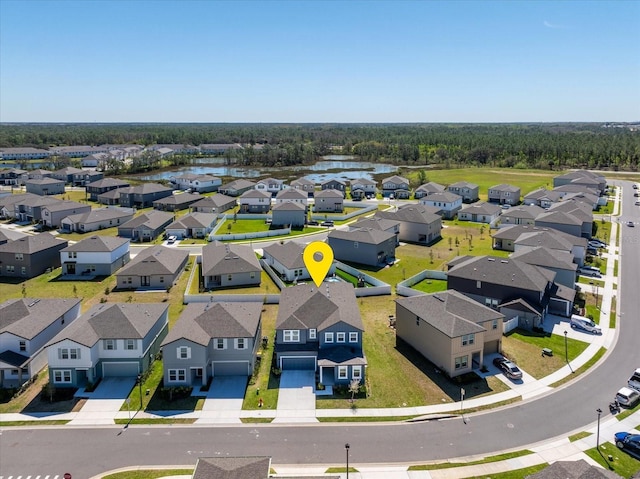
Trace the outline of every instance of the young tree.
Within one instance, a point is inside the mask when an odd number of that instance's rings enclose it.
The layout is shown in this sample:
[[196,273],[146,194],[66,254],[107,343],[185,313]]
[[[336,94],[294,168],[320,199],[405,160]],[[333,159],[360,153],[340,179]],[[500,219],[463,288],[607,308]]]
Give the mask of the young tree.
[[356,393],[359,392],[360,384],[360,380],[358,379],[352,379],[349,384],[349,392],[351,393],[351,397],[350,401],[354,403],[354,398]]

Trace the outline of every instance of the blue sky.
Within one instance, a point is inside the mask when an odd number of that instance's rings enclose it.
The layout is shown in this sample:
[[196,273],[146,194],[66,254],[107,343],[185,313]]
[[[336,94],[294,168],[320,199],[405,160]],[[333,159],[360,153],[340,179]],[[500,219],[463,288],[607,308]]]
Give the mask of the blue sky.
[[640,1],[372,1],[124,1],[22,1],[0,0],[0,121],[7,122],[443,122],[640,121]]

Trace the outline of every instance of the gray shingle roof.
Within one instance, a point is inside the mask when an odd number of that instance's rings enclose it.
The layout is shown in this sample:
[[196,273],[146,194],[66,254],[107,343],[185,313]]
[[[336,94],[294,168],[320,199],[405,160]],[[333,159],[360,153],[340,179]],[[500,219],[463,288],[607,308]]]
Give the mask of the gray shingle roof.
[[154,210],[144,213],[121,225],[120,228],[134,228],[144,226],[155,230],[174,218],[172,213]]
[[227,457],[199,457],[192,479],[212,479],[216,478],[233,479],[265,479],[269,476],[270,466],[270,457]]
[[282,203],[276,204],[272,209],[273,212],[284,211],[299,211],[303,212],[307,210],[305,204],[288,201]]
[[583,459],[575,461],[560,461],[556,462],[537,473],[527,476],[528,479],[621,479],[621,476],[612,471],[607,470],[599,467],[591,465]]
[[[485,202],[480,202],[465,206],[464,206],[459,213],[475,214],[486,215],[494,215],[500,212],[501,208],[496,204]],[[436,195],[432,195],[427,198],[432,198]]]
[[168,225],[166,229],[195,228],[205,228],[211,226],[215,221],[217,217],[214,213],[193,212],[185,215],[176,221]]
[[432,193],[441,192],[445,190],[445,188],[443,185],[433,182],[429,182],[419,186],[416,190],[417,191],[424,191],[428,193]]
[[516,192],[520,191],[520,188],[516,186],[508,184],[498,184],[500,185],[495,185],[490,187],[489,190],[492,190],[502,192],[502,191],[507,192]]
[[257,258],[252,248],[248,245],[236,244],[226,244],[218,242],[214,242],[206,245],[202,249],[202,276],[209,276],[227,274],[234,274],[250,272],[261,272],[261,267]]
[[550,249],[543,247],[535,247],[534,249],[518,251],[510,255],[511,259],[515,259],[526,262],[526,263],[549,268],[558,268],[576,271],[577,267],[577,264],[573,263],[573,255],[567,251]]
[[85,209],[91,206],[73,201],[61,201],[61,202],[48,205],[43,209],[45,209],[51,212],[74,210],[80,208]]
[[212,338],[254,338],[258,330],[263,306],[261,302],[214,302],[210,303],[192,303],[187,305],[163,342],[163,346],[182,338],[189,340],[195,343],[207,346]]
[[302,244],[292,241],[281,243],[274,243],[264,248],[263,247],[263,252],[268,254],[288,269],[306,268],[303,258],[303,253],[306,246]]
[[515,288],[539,292],[545,290],[549,281],[553,280],[555,273],[545,269],[517,260],[488,256],[469,257],[448,270],[448,277],[458,277],[470,280],[502,285]]
[[82,315],[62,331],[51,341],[49,345],[68,339],[84,346],[91,347],[98,341],[104,339],[143,339],[168,309],[169,305],[165,303],[105,303],[96,305]]
[[461,196],[451,192],[445,191],[440,192],[436,192],[425,197],[420,200],[423,202],[439,202],[452,203],[456,201],[463,199]]
[[582,220],[571,214],[560,211],[548,211],[539,215],[536,219],[536,223],[541,222],[554,224],[569,225],[576,225],[574,226],[582,225]]
[[408,186],[410,181],[406,178],[397,175],[393,175],[393,176],[385,178],[382,181],[383,184],[386,183],[403,184]]
[[111,252],[123,245],[129,243],[129,239],[126,238],[94,235],[68,246],[60,251],[63,252]]
[[440,215],[436,214],[437,208],[418,204],[409,204],[400,206],[396,211],[377,211],[374,216],[383,218],[394,219],[403,222],[423,224],[429,224],[435,222],[441,222],[442,220]]
[[119,189],[123,193],[125,192],[129,194],[147,194],[165,191],[173,191],[173,189],[158,183],[144,183],[139,185],[133,186],[126,189]]
[[123,209],[110,207],[112,208],[99,208],[86,212],[67,216],[66,219],[75,224],[83,223],[84,224],[89,224],[95,222],[125,218],[133,216],[133,211],[128,211]]
[[165,205],[181,205],[190,204],[200,200],[201,196],[189,193],[183,193],[179,194],[173,194],[169,196],[153,201],[154,205],[158,204]]
[[487,321],[504,319],[504,315],[467,297],[459,292],[452,290],[431,294],[418,295],[410,297],[397,299],[396,303],[451,338],[459,337],[468,334],[482,332],[486,329],[478,324]]
[[30,340],[49,326],[70,310],[80,303],[80,299],[71,298],[61,299],[45,299],[21,298],[8,300],[0,305],[0,333],[10,333],[25,339]]
[[476,184],[464,181],[458,181],[448,186],[450,187],[461,188],[465,188],[474,189],[480,187]]
[[288,188],[278,192],[276,196],[277,200],[293,200],[308,199],[308,194],[300,189],[292,188]]
[[178,273],[187,260],[189,255],[188,251],[175,248],[170,248],[160,245],[156,245],[145,249],[136,255],[133,260],[119,270],[117,274],[119,276],[168,275],[174,275]]
[[62,248],[68,246],[68,241],[59,239],[48,233],[40,233],[33,236],[28,236],[0,245],[0,252],[31,254],[54,247],[58,247]]
[[86,185],[87,187],[102,188],[115,187],[117,188],[122,187],[129,186],[129,183],[123,180],[115,178],[103,178],[92,182]]
[[323,283],[320,288],[307,284],[285,288],[281,293],[278,313],[276,321],[276,329],[315,329],[320,331],[338,323],[343,322],[361,331],[364,329],[353,286],[349,283]]
[[535,219],[539,215],[545,211],[538,206],[534,205],[522,205],[520,206],[514,207],[502,213],[502,217],[518,218],[525,219]]
[[[531,238],[531,236],[524,236],[520,239],[521,235],[535,233],[544,233],[549,235],[549,237],[555,237],[564,240],[564,245],[578,246],[587,247],[587,241],[585,238],[574,236],[564,232],[550,228],[540,227],[525,225],[514,225],[501,228],[491,237],[502,239],[508,239],[521,241],[525,241],[525,238]],[[541,239],[537,245],[549,247],[547,243],[546,245]],[[529,244],[524,242],[521,244]]]
[[209,196],[202,198],[198,201],[192,204],[192,207],[199,207],[197,208],[206,207],[219,208],[219,207],[227,205],[232,202],[235,206],[236,199],[232,197],[222,194],[214,194],[216,195]]
[[365,218],[355,222],[349,225],[350,228],[369,228],[378,229],[384,231],[394,228],[398,227],[400,223],[399,221],[394,219],[377,216],[375,217]]
[[253,188],[257,183],[247,180],[243,179],[239,179],[223,185],[219,188],[222,190],[239,190],[247,188]]
[[270,199],[271,197],[271,193],[261,190],[252,189],[245,192],[240,196],[240,198],[241,202],[243,199],[252,198],[266,198]]
[[317,199],[327,198],[342,199],[344,198],[343,195],[340,191],[333,189],[325,189],[327,190],[323,190],[316,192],[315,191],[314,197]]
[[392,238],[395,238],[395,234],[389,232],[371,228],[360,228],[348,231],[338,230],[336,229],[331,231],[328,236],[328,239],[335,239],[351,241],[368,244],[380,244],[385,242]]
[[45,178],[39,178],[30,179],[25,182],[26,185],[43,185],[64,184],[64,181],[48,177],[43,177]]

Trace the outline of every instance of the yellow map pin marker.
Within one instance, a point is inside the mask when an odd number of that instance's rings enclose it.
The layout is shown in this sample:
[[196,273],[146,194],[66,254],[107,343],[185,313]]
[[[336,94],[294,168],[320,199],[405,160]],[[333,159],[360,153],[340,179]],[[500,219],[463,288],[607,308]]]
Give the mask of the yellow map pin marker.
[[313,280],[317,287],[320,287],[328,272],[333,262],[334,256],[332,249],[327,243],[318,241],[308,244],[305,248],[303,254],[303,260]]

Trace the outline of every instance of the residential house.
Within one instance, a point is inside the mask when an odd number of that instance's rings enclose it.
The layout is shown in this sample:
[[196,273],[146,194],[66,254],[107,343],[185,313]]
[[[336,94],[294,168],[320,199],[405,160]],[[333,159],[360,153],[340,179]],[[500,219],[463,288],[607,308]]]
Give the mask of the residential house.
[[531,192],[524,196],[523,201],[523,205],[535,205],[540,207],[544,209],[548,208],[558,201],[563,197],[563,193],[551,190],[551,191],[544,189],[546,188],[541,188]]
[[498,184],[500,185],[495,185],[489,188],[488,193],[488,203],[497,203],[501,205],[507,205],[514,206],[520,203],[521,190],[519,187],[507,184]]
[[278,368],[282,370],[306,370],[317,371],[319,382],[325,385],[348,384],[353,380],[364,382],[367,362],[363,349],[363,338],[364,328],[353,286],[347,282],[323,283],[320,288],[309,285],[299,285],[284,289],[281,293],[276,325],[275,353]]
[[219,193],[211,196],[201,197],[201,199],[191,204],[190,208],[192,212],[196,212],[220,214],[231,209],[235,208],[237,200],[235,198]]
[[452,289],[446,291],[430,294],[422,294],[396,300],[396,338],[407,343],[432,363],[438,369],[450,377],[468,373],[485,365],[485,356],[502,350],[501,344],[504,315],[496,310],[481,304]]
[[155,183],[144,183],[139,185],[131,187],[118,189],[119,193],[120,193],[119,204],[124,207],[134,207],[140,209],[153,206],[153,202],[159,199],[171,196],[174,193],[172,189],[161,184]]
[[26,172],[26,180],[37,179],[41,179],[51,177],[52,171],[44,169],[36,169],[34,170],[30,170]]
[[49,228],[58,228],[62,225],[62,220],[68,216],[91,212],[91,206],[73,201],[61,201],[53,204],[43,206],[41,211],[42,215],[42,223]]
[[[44,198],[43,197],[29,193],[20,193],[16,194],[9,194],[4,196],[0,196],[0,217],[3,219],[12,218],[16,218],[16,204],[20,205],[19,204],[27,198],[40,200]],[[56,201],[52,198],[46,198],[47,200],[51,200]]]
[[233,143],[231,144],[202,144],[198,147],[201,154],[210,155],[219,155],[224,153],[229,150],[242,150],[243,146],[237,143]]
[[344,197],[339,191],[330,189],[320,191],[315,194],[313,211],[316,213],[325,213],[332,212],[330,213],[342,212],[344,208]]
[[[538,472],[527,476],[526,479],[618,479],[622,479],[622,476],[612,470],[608,470],[599,465],[591,464],[584,459],[577,460],[557,461],[550,465],[546,466]],[[638,479],[639,477],[637,473],[631,479]]]
[[50,157],[51,153],[47,150],[42,149],[38,148],[24,147],[10,147],[8,148],[0,148],[0,157],[4,160],[18,160],[41,159],[45,159]]
[[[543,319],[547,313],[556,274],[552,271],[516,260],[489,256],[460,256],[449,262],[449,268],[447,274],[447,287],[462,293],[480,303],[500,311],[504,314],[506,319],[519,316],[520,326],[529,329],[536,327],[541,327]],[[528,314],[501,307],[514,301],[524,304],[532,312]]]
[[42,196],[64,194],[65,192],[65,184],[63,181],[56,179],[47,177],[47,178],[27,180],[25,183],[26,188],[26,192]]
[[11,186],[16,186],[20,185],[24,183],[24,177],[27,173],[27,171],[22,169],[16,168],[9,168],[5,169],[0,169],[0,185]]
[[444,219],[453,219],[460,209],[462,208],[463,198],[457,194],[446,191],[442,192],[433,193],[420,199],[420,204],[428,207],[435,208],[438,214]]
[[254,189],[242,194],[239,199],[239,213],[254,213],[263,214],[269,212],[271,208],[271,200],[272,196],[270,192]]
[[8,229],[2,228],[0,231],[0,245],[8,243],[9,241],[13,241],[28,236],[27,234],[20,231],[17,231],[12,229]]
[[[590,239],[593,233],[593,204],[588,203],[576,198],[567,198],[562,201],[552,206],[547,213],[558,212],[563,212],[569,214],[581,221],[581,227],[580,234],[575,236],[582,236]],[[541,219],[549,220],[545,213],[541,213],[536,219],[537,222]]]
[[268,192],[274,198],[277,194],[277,193],[289,187],[289,186],[285,184],[283,180],[272,178],[266,178],[258,181],[255,185],[255,190],[263,192]]
[[223,288],[242,286],[260,286],[262,268],[253,250],[249,245],[237,244],[227,244],[216,241],[202,247],[201,271],[204,289]]
[[200,239],[207,238],[212,231],[217,221],[217,215],[211,213],[193,212],[183,216],[166,227],[166,236],[174,236],[179,239],[190,238],[195,238]]
[[523,204],[523,205],[503,211],[500,217],[500,221],[501,225],[528,225],[533,226],[535,223],[535,218],[545,210],[534,204]]
[[447,191],[461,196],[464,203],[471,203],[479,200],[479,186],[476,184],[464,181],[460,181],[452,184],[447,187]]
[[68,246],[68,241],[59,239],[48,233],[41,233],[33,236],[28,236],[0,245],[0,276],[27,279],[32,278],[51,270],[60,267],[60,250]]
[[371,197],[375,198],[377,191],[377,182],[366,178],[358,178],[350,181],[350,195],[353,200],[361,200],[366,197]]
[[468,221],[480,223],[493,224],[497,220],[500,215],[501,209],[498,205],[486,202],[478,202],[478,203],[466,205],[458,212],[458,220],[463,221]]
[[68,246],[60,251],[60,259],[62,266],[62,276],[70,275],[89,280],[97,276],[109,276],[130,261],[129,239],[95,235]]
[[170,154],[197,154],[200,150],[196,146],[189,144],[155,144],[148,147],[147,150],[151,151],[166,152],[166,150],[169,150]]
[[330,179],[320,183],[320,187],[322,191],[329,190],[339,191],[344,199],[346,196],[346,182],[338,179]]
[[129,238],[133,241],[138,241],[145,242],[152,241],[162,233],[166,227],[174,221],[174,215],[170,213],[153,210],[139,215],[118,227],[118,236]]
[[[56,198],[50,197],[42,197],[28,192],[26,195],[15,195],[20,197],[17,201],[3,209],[3,214],[7,217],[15,218],[18,222],[38,222],[42,221],[42,209],[46,206],[56,204],[62,201]],[[11,205],[13,208],[13,212],[10,212]]]
[[153,208],[162,211],[178,211],[188,209],[190,205],[200,200],[201,198],[200,194],[183,193],[179,194],[173,194],[157,200],[153,201]]
[[261,318],[263,306],[261,302],[209,302],[187,304],[162,344],[163,358],[163,374],[165,387],[178,386],[197,387],[206,386],[211,378],[222,376],[242,376],[246,378],[252,376],[256,363],[257,352],[261,344],[262,332],[262,323]]
[[396,211],[376,211],[375,217],[391,219],[399,221],[399,233],[398,237],[399,241],[423,244],[429,244],[441,238],[442,222],[442,217],[435,213],[435,209],[421,205],[408,204],[400,206]]
[[568,251],[547,248],[540,246],[541,247],[522,248],[510,255],[511,259],[522,261],[529,264],[546,268],[556,273],[554,282],[573,289],[575,288],[576,278],[578,265],[573,262],[574,258],[572,253]]
[[[279,274],[283,281],[293,283],[300,281],[305,281],[311,279],[308,269],[303,260],[303,253],[306,245],[293,241],[273,243],[263,248],[263,260],[275,271]],[[328,277],[335,275],[335,262],[333,262],[326,275]]]
[[396,175],[389,177],[382,180],[382,196],[385,198],[406,199],[410,198],[410,183],[408,179],[400,176]]
[[415,190],[414,195],[414,199],[420,199],[431,194],[443,192],[446,190],[444,186],[434,182],[429,182],[420,186]]
[[85,187],[90,201],[97,201],[99,196],[109,191],[130,186],[129,182],[125,181],[115,178],[105,178],[89,183]]
[[71,158],[80,158],[88,156],[93,154],[100,153],[107,153],[108,151],[106,147],[100,146],[75,145],[73,146],[63,146],[53,147],[51,150],[52,154],[55,155]]
[[93,182],[98,181],[104,177],[104,175],[102,172],[89,170],[81,170],[81,173],[73,173],[72,186],[85,186]]
[[304,204],[292,202],[283,202],[275,205],[272,210],[272,226],[285,226],[287,225],[293,228],[303,228],[307,221],[307,208]]
[[0,304],[0,388],[19,387],[33,377],[47,365],[47,358],[43,348],[50,340],[64,328],[73,322],[80,314],[81,300],[73,298],[59,299],[21,298],[8,300]]
[[[271,461],[270,457],[245,457],[218,456],[214,457],[199,457],[191,479],[207,479],[218,478],[241,479],[265,479],[269,477],[276,477],[271,474]],[[323,479],[339,479],[338,476],[327,477],[323,475]],[[301,479],[292,477],[289,479]],[[321,478],[310,478],[307,479],[319,479]]]
[[126,265],[116,273],[117,285],[118,289],[160,289],[165,290],[171,288],[178,279],[189,261],[189,251],[157,245],[145,249],[140,252]]
[[315,183],[307,178],[302,177],[291,182],[289,187],[292,189],[296,189],[302,191],[306,193],[308,197],[313,197],[315,192]]
[[385,231],[369,228],[363,228],[359,229],[347,231],[335,229],[328,234],[327,241],[334,253],[334,257],[338,260],[378,267],[393,263],[395,260],[395,251],[397,243],[396,234]]
[[128,190],[128,187],[124,187],[116,189],[107,191],[98,195],[97,198],[98,203],[105,205],[118,205],[120,201],[120,189]]
[[168,330],[168,303],[106,303],[95,305],[52,339],[47,345],[50,384],[57,388],[72,387],[78,388],[97,383],[101,379],[115,377],[135,378],[148,370]]
[[275,203],[278,204],[286,202],[291,202],[301,204],[306,207],[308,204],[308,194],[302,190],[297,189],[293,188],[289,188],[280,191],[277,195],[276,194]]
[[[559,211],[546,211],[535,218],[535,227],[556,229],[558,230],[574,236],[581,236],[583,228],[583,221],[572,214]],[[590,232],[588,237],[591,237]]]
[[596,187],[601,195],[606,189],[607,185],[605,176],[586,170],[578,170],[554,177],[553,182],[554,188],[568,184],[575,184],[590,187]]
[[211,175],[186,173],[171,178],[171,182],[180,190],[189,190],[200,193],[212,192],[217,191],[222,184],[222,180],[219,178]]
[[111,157],[111,153],[96,153],[86,156],[81,159],[81,166],[84,168],[92,168],[103,167],[108,161]]
[[239,180],[234,180],[229,183],[219,186],[218,192],[229,196],[236,197],[240,196],[244,193],[255,188],[256,183],[248,180],[242,179],[237,179]]
[[58,180],[62,181],[66,184],[73,184],[74,174],[82,174],[84,170],[73,167],[68,166],[52,172],[51,177]]
[[387,218],[379,216],[375,216],[373,217],[367,217],[350,224],[348,226],[350,231],[363,228],[366,229],[370,228],[388,232],[394,234],[396,238],[396,244],[399,245],[399,240],[398,238],[400,230],[400,223],[398,220],[391,218]]
[[133,219],[135,214],[134,210],[129,208],[109,207],[93,209],[85,213],[76,214],[67,216],[61,220],[60,228],[65,232],[69,232],[86,233],[123,225]]

